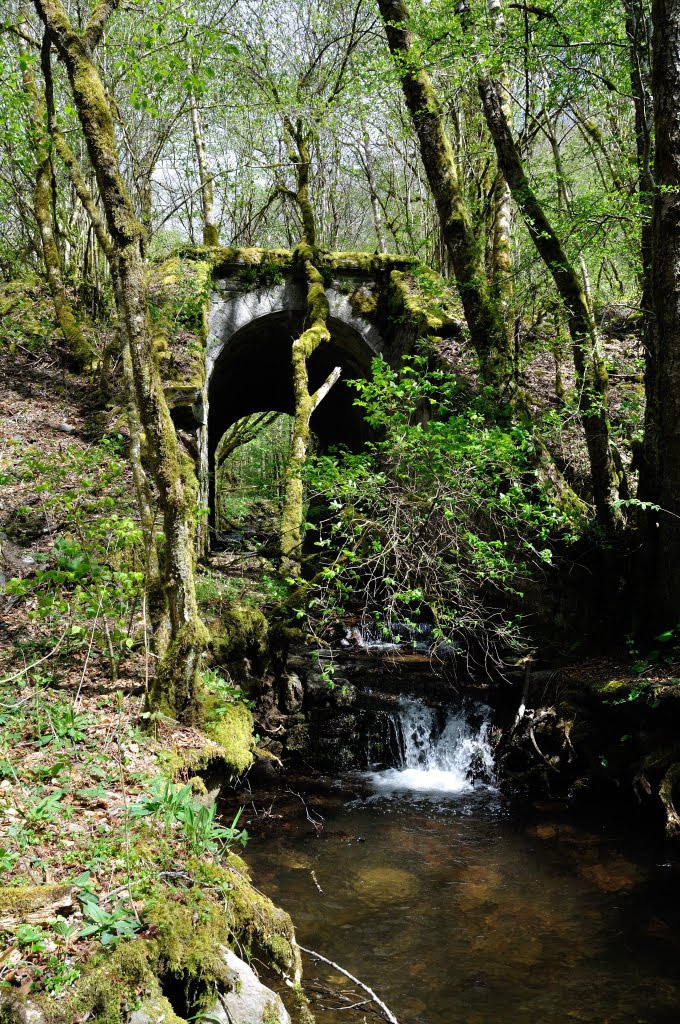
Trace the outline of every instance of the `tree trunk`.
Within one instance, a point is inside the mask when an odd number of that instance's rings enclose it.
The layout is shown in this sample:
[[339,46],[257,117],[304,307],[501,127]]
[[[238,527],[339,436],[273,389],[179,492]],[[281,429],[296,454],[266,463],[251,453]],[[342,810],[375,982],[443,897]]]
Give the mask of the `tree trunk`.
[[52,218],[52,175],[49,155],[43,155],[39,160],[36,172],[34,195],[34,212],[40,235],[43,260],[48,284],[54,307],[57,323],[65,342],[69,362],[76,371],[81,372],[91,367],[95,357],[94,349],[85,339],[75,317],[70,303],[67,297],[62,277],[60,257],[54,233]]
[[[65,342],[69,360],[73,367],[80,372],[91,366],[95,357],[94,349],[84,338],[67,297],[62,275],[61,262],[53,225],[53,207],[54,203],[49,140],[45,134],[43,124],[44,106],[41,101],[33,74],[27,64],[23,72],[23,86],[29,101],[29,111],[30,125],[37,153],[37,160],[33,199],[33,210],[39,233],[44,266],[58,326]],[[18,44],[24,57],[28,48],[21,37]],[[41,60],[45,61],[45,49],[50,45],[44,41],[41,50]]]
[[608,376],[599,349],[594,322],[584,289],[527,178],[501,104],[497,84],[489,78],[480,78],[478,86],[488,127],[496,149],[498,162],[538,252],[551,274],[556,287],[567,309],[579,403],[589,457],[594,502],[599,521],[610,532],[621,518],[614,505],[618,492],[619,479],[609,444],[608,397]]
[[100,2],[82,36],[73,29],[59,0],[33,0],[38,13],[65,66],[103,204],[114,257],[117,279],[116,296],[120,321],[129,347],[136,401],[162,514],[165,541],[163,578],[171,628],[170,641],[156,671],[151,697],[152,707],[171,716],[190,718],[194,709],[196,681],[200,655],[210,638],[199,618],[194,585],[194,543],[197,484],[191,460],[181,452],[165,398],[147,320],[144,250],[144,229],[135,216],[121,176],[113,122],[104,88],[87,43],[95,28],[101,35],[104,6],[110,12],[117,4]]
[[512,348],[501,311],[491,296],[484,266],[483,252],[474,231],[469,210],[465,201],[450,140],[443,124],[443,115],[429,75],[414,59],[408,11],[404,0],[378,0],[389,47],[397,65],[407,106],[418,138],[421,156],[436,207],[444,241],[448,249],[471,337],[483,374],[489,381],[504,382],[512,376]]
[[294,126],[288,117],[284,117],[284,129],[289,159],[295,168],[296,178],[296,191],[294,195],[301,217],[303,230],[302,239],[303,243],[313,248],[316,244],[316,225],[314,213],[309,196],[309,186],[311,158],[309,148],[309,139],[305,134],[301,119]]
[[651,91],[652,30],[649,13],[643,0],[626,0],[626,32],[630,45],[631,90],[634,104],[638,197],[642,216],[640,244],[641,272],[640,276],[641,292],[641,334],[646,355],[645,388],[646,394],[643,457],[640,464],[638,496],[645,501],[656,493],[658,487],[656,457],[658,445],[657,402],[656,398],[658,362],[655,340],[651,270],[653,258],[653,203],[655,188],[654,155],[654,107]]
[[652,0],[653,46],[652,79],[654,102],[655,142],[654,176],[656,185],[653,204],[651,290],[653,316],[651,326],[651,360],[648,368],[647,395],[650,408],[646,425],[646,449],[652,463],[650,477],[654,489],[650,496],[662,509],[654,518],[648,538],[654,609],[651,625],[654,630],[677,628],[680,618],[680,0]]
[[[214,209],[213,178],[209,170],[202,123],[200,112],[198,108],[195,91],[192,85],[190,108],[191,107],[192,130],[198,168],[203,221],[203,241],[205,246],[219,246],[218,230],[215,221]],[[193,76],[193,62],[190,62],[190,68]]]
[[307,315],[310,325],[292,345],[292,355],[295,408],[290,455],[287,469],[286,486],[281,518],[280,539],[282,558],[282,571],[288,575],[299,576],[303,530],[304,492],[303,471],[309,448],[311,415],[339,377],[339,369],[334,370],[327,380],[314,394],[310,394],[307,361],[320,344],[331,339],[327,324],[329,309],[322,277],[313,262],[313,250],[307,244],[298,246],[297,257],[303,267],[307,283]]
[[[503,175],[499,170],[495,180],[492,199],[493,205],[493,223],[491,268],[493,291],[501,306],[506,321],[510,320],[510,309],[512,298],[512,267],[511,244],[512,212],[510,190]],[[487,7],[497,45],[502,48],[505,41],[505,21],[501,0],[487,0]],[[510,124],[512,116],[512,110],[507,69],[503,63],[499,69],[499,97],[504,114]],[[513,327],[511,322],[506,322],[506,330],[512,334]]]

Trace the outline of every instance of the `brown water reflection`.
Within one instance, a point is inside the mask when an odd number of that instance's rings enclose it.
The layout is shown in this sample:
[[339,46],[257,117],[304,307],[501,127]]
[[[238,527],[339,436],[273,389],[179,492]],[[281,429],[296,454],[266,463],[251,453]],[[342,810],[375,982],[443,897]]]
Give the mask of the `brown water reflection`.
[[[676,1024],[680,1020],[679,919],[680,872],[676,863],[657,863],[669,854],[640,847],[618,829],[583,829],[561,816],[526,827],[501,814],[493,796],[468,794],[448,801],[378,796],[353,783],[305,785],[305,800],[325,816],[325,832],[317,839],[298,798],[279,795],[273,809],[282,819],[250,816],[251,839],[246,854],[255,882],[294,916],[300,942],[342,965],[373,987],[403,1024],[507,1024],[583,1022],[590,1024]],[[315,988],[318,1024],[375,1020],[369,1007],[343,1008],[362,998],[342,975],[309,960],[305,975]],[[273,795],[254,795],[255,807],[269,807]]]

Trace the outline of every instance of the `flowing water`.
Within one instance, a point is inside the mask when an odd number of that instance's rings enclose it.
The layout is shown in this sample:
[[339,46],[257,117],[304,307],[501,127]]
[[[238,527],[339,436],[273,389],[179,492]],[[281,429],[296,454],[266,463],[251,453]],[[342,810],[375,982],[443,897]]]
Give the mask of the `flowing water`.
[[415,700],[405,700],[394,720],[400,762],[397,767],[379,772],[367,773],[366,777],[377,790],[385,793],[396,792],[440,792],[452,795],[470,792],[480,778],[490,783],[493,779],[493,759],[489,741],[490,722],[485,715],[480,725],[475,727],[463,710],[448,715],[440,730],[437,710]]
[[[336,962],[375,990],[402,1024],[564,1024],[572,1021],[593,1024],[677,1024],[680,1019],[680,865],[663,845],[654,850],[623,823],[585,826],[573,819],[569,810],[545,807],[536,822],[520,822],[505,813],[495,787],[485,714],[442,716],[416,702],[404,702],[394,721],[402,755],[397,768],[334,780],[298,781],[284,794],[253,794],[249,828],[253,835],[246,854],[256,884],[293,915],[300,943]],[[318,1024],[377,1020],[364,992],[336,970],[306,959],[305,968]]]

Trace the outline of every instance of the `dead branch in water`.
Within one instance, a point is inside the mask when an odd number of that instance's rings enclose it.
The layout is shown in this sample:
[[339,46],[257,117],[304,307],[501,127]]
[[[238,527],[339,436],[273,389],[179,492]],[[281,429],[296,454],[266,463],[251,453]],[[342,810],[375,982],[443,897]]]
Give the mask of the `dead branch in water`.
[[380,1009],[387,1020],[392,1024],[399,1024],[397,1019],[372,989],[349,972],[333,961],[314,951],[303,947],[298,943],[299,949],[308,955],[325,963],[338,971],[363,989],[371,998]]

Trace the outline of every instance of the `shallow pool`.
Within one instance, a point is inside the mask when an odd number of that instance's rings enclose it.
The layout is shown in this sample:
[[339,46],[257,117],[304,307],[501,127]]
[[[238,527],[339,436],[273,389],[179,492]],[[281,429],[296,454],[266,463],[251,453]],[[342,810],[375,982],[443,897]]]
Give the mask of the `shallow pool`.
[[[245,814],[252,837],[245,852],[256,884],[293,915],[300,943],[336,962],[375,990],[402,1024],[508,1024],[586,1022],[597,1024],[674,1024],[680,1021],[680,863],[662,844],[654,849],[624,823],[590,826],[574,819],[568,808],[545,807],[527,823],[507,815],[495,790],[482,782],[455,794],[390,784],[388,779],[368,775],[290,782],[288,792],[248,793]],[[364,992],[336,970],[305,957],[305,973],[319,1024],[377,1020]]]

